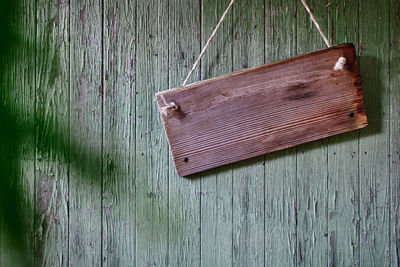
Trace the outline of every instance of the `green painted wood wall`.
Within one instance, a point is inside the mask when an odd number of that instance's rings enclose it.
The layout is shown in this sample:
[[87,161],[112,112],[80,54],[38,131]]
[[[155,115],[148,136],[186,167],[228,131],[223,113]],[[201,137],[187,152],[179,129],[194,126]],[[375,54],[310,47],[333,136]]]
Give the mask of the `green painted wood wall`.
[[[20,204],[27,229],[23,234],[27,241],[22,250],[9,245],[4,231],[0,239],[0,267],[24,265],[19,254],[23,252],[35,266],[400,266],[400,2],[396,0],[307,0],[317,19],[333,44],[353,42],[358,52],[369,125],[365,129],[325,139],[198,174],[190,179],[177,177],[154,98],[156,92],[180,85],[230,0],[18,0],[10,12],[9,20],[12,30],[18,33],[18,44],[7,50],[12,60],[2,60],[1,91],[2,108],[15,115],[15,130],[31,124],[26,133],[9,150],[13,153],[1,155],[3,162],[15,162],[21,194]],[[299,0],[237,0],[190,81],[197,81],[324,48],[324,44]],[[1,136],[0,144],[8,144],[14,136]],[[3,224],[12,219],[3,217]]]

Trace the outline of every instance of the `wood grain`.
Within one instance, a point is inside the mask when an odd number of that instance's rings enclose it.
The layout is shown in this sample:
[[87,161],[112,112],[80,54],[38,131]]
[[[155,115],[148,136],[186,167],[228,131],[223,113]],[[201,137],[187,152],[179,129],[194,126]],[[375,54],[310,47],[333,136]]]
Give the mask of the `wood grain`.
[[135,113],[136,129],[135,139],[136,149],[135,162],[136,200],[136,236],[138,241],[136,245],[136,266],[161,266],[168,265],[168,217],[168,178],[169,164],[167,143],[162,137],[162,124],[153,100],[153,94],[168,84],[168,31],[166,25],[168,25],[168,1],[151,0],[151,1],[137,1],[137,42],[136,63],[138,67],[136,74],[136,109]]
[[[353,131],[345,134],[335,136],[329,138],[327,159],[328,183],[327,189],[328,193],[328,210],[327,214],[328,226],[328,263],[332,266],[357,266],[359,257],[359,240],[358,236],[359,226],[359,212],[358,208],[359,194],[359,171],[358,167],[359,153],[358,139],[359,135],[359,131]],[[359,5],[358,1],[340,1],[328,7],[329,17],[329,35],[333,44],[351,41],[358,44],[358,11]]]
[[[265,266],[265,257],[264,248],[266,236],[264,233],[265,226],[264,205],[264,185],[265,181],[264,174],[264,156],[260,156],[234,164],[233,173],[233,190],[232,195],[233,201],[232,206],[233,220],[232,218],[233,238],[233,266]],[[233,8],[233,50],[232,54],[233,60],[233,71],[236,71],[264,64],[265,53],[264,46],[264,0],[247,0],[245,1],[238,1]]]
[[400,89],[400,64],[398,64],[400,59],[400,5],[400,1],[390,0],[390,41],[391,45],[390,58],[390,126],[390,154],[389,158],[390,162],[389,171],[390,169],[390,183],[391,194],[390,204],[391,202],[390,211],[390,263],[394,266],[400,266]]
[[[11,266],[24,266],[34,263],[34,226],[35,220],[34,213],[35,191],[35,130],[32,126],[35,118],[35,48],[34,43],[36,30],[35,19],[36,5],[34,1],[26,0],[21,0],[17,2],[9,2],[5,1],[1,3],[1,21],[2,27],[0,31],[1,44],[0,61],[0,119],[1,123],[0,156],[0,217],[0,266],[4,267]],[[15,231],[22,231],[14,236]]]
[[37,266],[68,266],[68,243],[69,235],[68,228],[69,214],[68,210],[69,190],[69,171],[68,160],[61,155],[68,155],[68,146],[69,134],[69,123],[65,118],[69,118],[69,60],[70,56],[69,49],[69,5],[55,0],[53,1],[42,0],[37,2],[37,17],[39,18],[37,26],[37,38],[40,49],[37,55],[36,98],[37,137],[36,168],[36,201],[38,218],[35,224],[36,235],[35,244],[35,260]]
[[[227,167],[217,171],[212,171],[201,174],[201,193],[200,197],[201,203],[201,208],[200,212],[201,216],[201,266],[223,266],[232,261],[232,197],[232,168]],[[218,76],[232,71],[232,16],[236,6],[233,6],[233,8],[227,15],[202,60],[201,65],[201,79],[205,79]],[[201,29],[202,27],[201,40],[202,46],[204,46],[226,8],[229,4],[230,0],[220,0],[218,1],[201,1],[202,7]]]
[[[265,266],[296,266],[297,260],[297,231],[297,209],[296,194],[297,190],[296,177],[297,172],[296,159],[296,147],[284,150],[275,152],[266,155],[264,180],[265,188]],[[296,37],[296,4],[297,0],[269,0],[265,8],[266,24],[265,38],[266,62],[273,62],[296,56]]]
[[[24,126],[27,121],[36,121],[36,132],[27,134],[16,151],[0,156],[2,163],[22,155],[22,162],[11,166],[24,175],[21,184],[25,198],[36,205],[37,218],[27,213],[26,222],[35,232],[28,234],[31,241],[28,253],[38,266],[140,266],[144,265],[175,266],[185,265],[198,266],[262,265],[273,266],[398,266],[400,261],[400,157],[399,72],[400,42],[399,1],[345,0],[318,1],[307,0],[321,26],[334,44],[353,41],[360,59],[360,73],[370,126],[366,128],[245,160],[183,179],[177,176],[168,146],[154,93],[180,85],[229,1],[211,0],[93,1],[17,0],[21,13],[13,16],[13,29],[19,33],[23,46],[10,49],[15,63],[4,69],[1,83],[15,87],[14,91],[0,90],[1,97],[8,97],[4,107],[12,112],[20,112],[15,125]],[[193,82],[258,65],[310,52],[325,46],[299,0],[237,1],[192,78]],[[0,236],[0,267],[26,266],[15,260],[15,253]],[[203,106],[193,105],[187,108],[196,112],[206,107],[204,101],[220,94],[219,90],[203,96]],[[246,131],[255,119],[238,115]],[[271,118],[285,119],[287,111],[282,111],[278,115],[257,112]],[[54,136],[58,135],[70,148],[62,147]],[[225,97],[219,99],[222,108],[228,106]],[[266,97],[255,103],[272,100]]]
[[[170,266],[200,266],[201,260],[201,179],[179,179],[173,167],[173,162],[169,156],[168,203],[168,240],[169,244],[168,257]],[[191,67],[195,61],[200,52],[201,40],[201,1],[171,0],[168,5],[169,15],[169,29],[168,34],[169,60],[168,77],[169,87],[175,87],[182,83]],[[190,81],[195,81],[199,79],[200,71],[196,70],[191,77]],[[153,105],[156,109],[157,104],[153,101]],[[165,131],[162,138],[165,140]],[[159,117],[157,111],[154,115]],[[164,88],[158,88],[160,92]]]
[[[70,134],[71,145],[70,152],[71,163],[69,187],[70,191],[69,204],[69,261],[71,266],[97,266],[101,265],[102,245],[101,217],[102,199],[101,193],[102,173],[102,130],[104,86],[102,67],[102,8],[101,1],[70,1],[70,62],[71,66],[70,77],[70,123],[71,127]],[[72,163],[76,165],[83,163],[79,168],[72,167]]]
[[131,164],[134,160],[135,115],[134,100],[135,73],[136,37],[136,1],[111,1],[104,1],[103,24],[104,30],[103,55],[105,82],[105,90],[103,100],[103,144],[102,159],[103,163],[102,212],[102,244],[103,266],[131,266],[135,264],[136,231],[135,188],[135,169]]
[[378,2],[369,1],[359,5],[360,23],[360,71],[365,85],[364,90],[366,101],[366,109],[369,115],[369,127],[360,131],[360,158],[359,162],[360,178],[360,266],[390,266],[390,181],[389,168],[390,164],[389,135],[390,102],[389,97],[389,56],[390,46],[389,42],[381,43],[382,38],[388,38],[388,34],[376,29],[388,29],[390,13],[388,1]]
[[[298,266],[328,266],[328,255],[327,216],[328,197],[327,186],[328,173],[327,172],[327,140],[323,139],[318,141],[302,145],[297,147],[296,168],[297,182],[296,201],[297,225],[297,251],[296,258]],[[297,54],[302,54],[325,46],[324,42],[316,29],[304,7],[298,2],[297,19]],[[327,14],[327,10],[321,1],[306,0],[325,33],[328,27]]]
[[[223,76],[156,94],[160,109],[166,106],[161,99],[162,95],[167,101],[174,101],[179,105],[179,109],[168,116],[162,116],[178,174],[183,176],[226,164],[340,133],[364,127],[367,125],[358,70],[358,63],[353,45],[347,44],[301,56],[281,62]],[[333,67],[340,55],[347,58],[345,71],[334,71]]]

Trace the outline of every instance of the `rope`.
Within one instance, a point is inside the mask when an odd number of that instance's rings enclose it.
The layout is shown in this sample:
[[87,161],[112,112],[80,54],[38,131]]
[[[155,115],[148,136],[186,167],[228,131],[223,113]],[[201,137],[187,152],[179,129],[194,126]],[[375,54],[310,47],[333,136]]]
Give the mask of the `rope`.
[[323,32],[320,27],[313,14],[305,1],[306,0],[301,0],[305,8],[309,14],[311,18],[311,19],[315,25],[321,36],[325,42],[328,48],[332,46]]
[[[185,86],[187,82],[190,78],[206,51],[209,45],[216,34],[217,31],[220,26],[223,22],[227,14],[233,5],[235,0],[231,0],[231,1],[227,8],[223,14],[219,22],[216,26],[214,30],[209,38],[206,43],[197,59],[194,64],[192,68],[189,72],[185,80],[184,81],[182,86]],[[161,113],[166,116],[168,115],[168,110],[176,110],[180,107],[174,102],[166,102],[165,98],[161,94],[161,98],[165,106],[161,109]]]
[[183,83],[183,86],[185,86],[187,82],[196,68],[207,49],[210,43],[214,37],[218,29],[224,20],[227,14],[231,8],[234,3],[235,0],[232,0],[223,14],[219,22],[214,30],[203,48],[201,52],[187,76]]
[[[227,8],[224,12],[221,18],[211,35],[207,41],[200,54],[196,60],[192,68],[189,72],[185,80],[184,81],[182,86],[185,86],[187,82],[190,78],[196,68],[201,60],[212,40],[216,34],[217,31],[223,22],[227,14],[233,5],[235,0],[231,0],[231,1]],[[332,47],[329,41],[321,29],[312,12],[307,4],[305,0],[301,0],[302,3],[310,16],[310,17],[327,46],[328,48]],[[161,95],[162,100],[165,105],[161,110],[162,115],[167,115],[169,110],[176,110],[180,107],[174,102],[166,102],[165,98]],[[335,71],[339,70],[343,70],[344,66],[346,63],[346,58],[342,56],[338,60],[333,68]]]

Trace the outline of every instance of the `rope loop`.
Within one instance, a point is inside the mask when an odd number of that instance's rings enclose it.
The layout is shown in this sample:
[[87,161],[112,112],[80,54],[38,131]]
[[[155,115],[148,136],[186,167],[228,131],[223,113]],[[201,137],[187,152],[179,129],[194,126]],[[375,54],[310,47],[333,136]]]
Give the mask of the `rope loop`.
[[166,102],[166,101],[163,95],[160,95],[161,99],[163,102],[165,106],[160,110],[162,115],[166,116],[168,115],[168,111],[171,110],[178,110],[179,108],[179,106],[174,102],[168,102],[170,103]]

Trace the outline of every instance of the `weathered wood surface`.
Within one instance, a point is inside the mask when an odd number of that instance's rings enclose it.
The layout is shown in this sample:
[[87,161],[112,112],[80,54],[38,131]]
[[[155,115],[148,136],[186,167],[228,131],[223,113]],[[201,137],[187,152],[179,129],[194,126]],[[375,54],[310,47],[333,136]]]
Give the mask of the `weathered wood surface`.
[[[261,266],[265,265],[264,249],[267,238],[264,232],[266,218],[264,216],[264,189],[265,182],[264,177],[265,167],[264,156],[260,156],[255,158],[247,160],[234,164],[233,170],[232,189],[232,219],[233,235],[232,239],[233,263],[234,266]],[[256,0],[237,1],[233,9],[232,53],[233,65],[232,71],[237,71],[251,67],[255,67],[265,63],[265,58],[264,35],[265,29],[264,20],[264,1]],[[227,168],[228,173],[231,168]]]
[[[200,179],[186,180],[180,182],[175,170],[172,159],[169,156],[168,175],[168,207],[167,211],[168,231],[168,265],[173,266],[200,266],[201,262],[201,200],[202,196]],[[165,30],[168,34],[168,46],[169,50],[168,57],[168,88],[175,87],[182,83],[195,59],[200,52],[201,34],[201,19],[202,9],[200,0],[191,1],[181,0],[171,0],[168,5],[169,19],[169,26]],[[160,134],[159,138],[163,143],[165,151],[169,154],[167,142],[153,93],[151,97],[154,116],[158,118]],[[195,81],[199,79],[200,71],[196,70],[191,78],[190,82]],[[161,91],[164,89],[160,87],[156,90]]]
[[389,172],[390,194],[390,204],[389,208],[390,212],[389,225],[390,226],[389,233],[390,242],[388,246],[390,249],[389,253],[390,258],[385,258],[384,260],[391,263],[393,266],[400,265],[400,188],[400,111],[400,42],[400,13],[400,5],[398,1],[391,0],[390,3],[390,56],[389,60],[390,72],[389,97],[390,101],[389,130],[390,128],[389,137],[390,144],[389,145],[390,154],[388,155],[389,161]]
[[[201,216],[200,220],[201,232],[201,266],[222,266],[232,259],[235,263],[232,246],[234,246],[234,242],[231,235],[234,225],[233,221],[232,198],[232,168],[221,169],[218,173],[212,171],[201,174],[200,182],[201,190],[201,208],[200,212]],[[219,34],[213,42],[221,45],[215,46],[211,46],[209,51],[203,58],[201,66],[201,80],[210,78],[231,72],[233,59],[231,55],[232,51],[232,20],[233,12],[230,12],[227,16],[226,20],[219,30]],[[202,25],[201,42],[203,47],[230,1],[228,0],[220,1],[202,1],[201,18]],[[194,63],[190,62],[189,68]],[[224,49],[218,49],[222,46]]]
[[102,200],[101,183],[103,179],[102,163],[103,139],[103,104],[106,91],[106,78],[103,72],[104,68],[104,63],[102,59],[103,49],[102,40],[103,36],[102,1],[84,0],[86,1],[71,1],[68,7],[70,11],[69,36],[70,55],[69,84],[70,92],[69,103],[69,120],[70,124],[69,135],[70,140],[69,157],[69,195],[68,199],[69,209],[69,237],[68,242],[69,248],[68,253],[70,266],[81,266],[90,265],[97,266],[101,264],[103,236],[102,231]]
[[[36,167],[35,171],[36,181],[36,201],[38,217],[35,223],[35,246],[36,266],[68,266],[68,241],[69,237],[68,212],[69,189],[68,178],[68,161],[58,153],[68,154],[68,147],[62,145],[51,136],[61,133],[60,140],[69,140],[69,124],[67,119],[69,112],[69,64],[70,54],[68,37],[70,16],[68,6],[57,1],[45,1],[37,1],[37,14],[38,18],[37,45],[43,50],[36,54],[37,69],[36,78],[36,115],[37,121],[44,121],[38,124],[37,129],[38,133],[37,138]],[[43,148],[50,147],[49,151]],[[61,123],[53,123],[57,120]]]
[[[360,2],[359,12],[361,17],[369,16],[371,20],[366,20],[359,25],[360,45],[359,49],[360,57],[360,64],[363,80],[366,84],[364,92],[367,99],[366,108],[368,113],[373,112],[370,117],[370,126],[360,133],[360,139],[359,143],[360,157],[359,161],[360,179],[359,183],[360,191],[360,266],[369,265],[375,266],[380,265],[389,266],[391,257],[390,252],[390,213],[390,149],[390,101],[389,66],[390,45],[389,41],[382,43],[382,38],[388,38],[388,34],[384,31],[374,31],[375,27],[389,29],[390,22],[389,3],[383,5],[378,2]],[[392,65],[399,64],[394,61]]]
[[[136,233],[135,184],[135,169],[133,164],[135,157],[135,80],[136,36],[136,1],[111,1],[104,1],[102,16],[103,16],[103,79],[103,137],[102,166],[103,171],[102,188],[102,266],[132,266],[135,262]],[[114,244],[122,244],[117,246]]]
[[134,260],[137,266],[160,266],[168,264],[168,184],[168,167],[169,161],[166,141],[162,137],[162,124],[157,116],[157,110],[153,103],[153,94],[168,84],[168,32],[166,26],[168,22],[168,1],[151,1],[137,1],[137,28],[136,41],[137,47],[135,64],[142,67],[136,70],[135,97],[136,101],[135,120],[136,124],[135,151],[135,173],[136,195],[135,199],[136,217],[136,248]]
[[[22,126],[27,120],[36,122],[35,130],[26,138],[13,140],[21,145],[12,153],[2,156],[0,166],[10,162],[24,174],[20,184],[27,201],[35,204],[37,216],[27,216],[29,244],[28,257],[38,266],[263,266],[398,266],[400,259],[400,142],[399,80],[400,54],[400,4],[398,0],[366,1],[357,0],[307,1],[333,44],[352,42],[356,46],[369,126],[364,129],[343,134],[218,168],[184,179],[176,175],[154,94],[180,85],[229,1],[204,0],[100,1],[15,0],[21,12],[11,13],[12,23],[25,43],[10,50],[16,62],[2,71],[0,93],[3,101],[1,108],[20,113],[15,125]],[[247,0],[236,2],[191,80],[193,82],[284,59],[324,48],[324,44],[299,0]],[[0,236],[0,267],[22,266],[21,262],[15,262],[15,253]],[[4,91],[11,85],[16,90]]]
[[[161,111],[170,101],[175,103],[180,107],[162,115],[167,136],[178,174],[184,176],[223,165],[337,134],[365,127],[367,122],[356,55],[353,44],[345,44],[274,63],[230,74],[155,94]],[[348,61],[342,71],[332,69],[341,55]]]
[[[359,239],[358,232],[360,223],[358,202],[359,198],[359,183],[358,162],[359,158],[358,141],[359,131],[355,131],[332,137],[328,139],[327,156],[327,173],[328,177],[327,196],[327,220],[328,226],[327,230],[328,248],[328,263],[340,266],[346,266],[357,265],[359,258]],[[353,40],[358,43],[358,32],[352,30],[358,26],[358,11],[359,3],[356,1],[340,2],[339,8],[330,8],[328,13],[329,19],[328,25],[332,34],[330,34],[331,40],[334,44],[343,40]],[[351,17],[346,14],[353,14]]]
[[[297,196],[297,173],[296,148],[292,148],[266,155],[264,180],[265,190],[265,266],[297,266]],[[266,2],[265,13],[265,50],[266,62],[274,62],[292,57],[296,55],[296,38],[292,38],[297,33],[296,20],[296,0],[289,1],[285,0],[271,0]]]
[[[316,265],[325,266],[329,263],[326,254],[328,253],[327,224],[327,180],[328,176],[327,171],[327,151],[326,138],[319,141],[298,146],[296,167],[298,180],[297,181],[297,199],[302,201],[297,201],[296,209],[297,217],[297,252],[296,256],[298,266],[311,266]],[[309,15],[300,4],[297,11],[297,54],[301,54],[305,53],[311,49],[316,49],[319,47],[324,46],[324,42],[315,30],[315,26],[309,21]],[[327,9],[315,1],[307,1],[312,7],[315,16],[325,28],[328,24],[323,20],[327,15]]]
[[[35,258],[34,208],[35,198],[35,130],[31,127],[35,119],[35,73],[29,70],[35,69],[35,50],[34,43],[36,30],[35,25],[35,17],[36,7],[35,3],[29,0],[23,0],[16,2],[3,1],[0,5],[0,23],[2,27],[0,31],[1,40],[0,49],[0,122],[1,126],[0,133],[0,266],[25,266],[34,262]],[[19,248],[25,255],[21,258]],[[23,223],[18,218],[27,218]],[[8,183],[13,183],[9,188]]]

